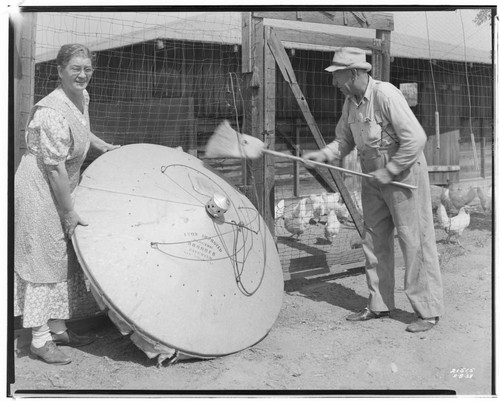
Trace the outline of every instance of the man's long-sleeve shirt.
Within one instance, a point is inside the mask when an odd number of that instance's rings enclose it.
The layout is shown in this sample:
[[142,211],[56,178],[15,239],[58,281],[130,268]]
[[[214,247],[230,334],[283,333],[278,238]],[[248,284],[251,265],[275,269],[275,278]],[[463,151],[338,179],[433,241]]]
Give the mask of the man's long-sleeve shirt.
[[[346,156],[356,145],[360,153],[369,148],[385,147],[383,145],[395,142],[400,144],[385,167],[391,174],[396,175],[413,165],[421,153],[425,145],[427,137],[423,129],[410,108],[401,92],[393,85],[387,82],[378,81],[370,77],[363,99],[357,104],[355,97],[351,95],[347,97],[344,103],[341,117],[336,127],[336,139],[323,149],[330,161]],[[376,122],[382,129],[380,141],[375,141],[364,138],[355,138],[351,129],[351,125],[369,121]]]

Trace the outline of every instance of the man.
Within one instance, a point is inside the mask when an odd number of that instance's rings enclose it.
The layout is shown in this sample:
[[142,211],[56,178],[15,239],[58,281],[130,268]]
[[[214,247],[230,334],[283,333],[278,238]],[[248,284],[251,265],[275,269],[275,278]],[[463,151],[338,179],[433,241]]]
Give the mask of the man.
[[[371,179],[362,179],[362,201],[365,225],[363,248],[366,258],[366,274],[369,291],[368,305],[364,311],[347,316],[348,321],[364,321],[385,316],[395,307],[394,296],[395,277],[394,254],[394,231],[396,227],[406,267],[404,284],[405,292],[417,316],[417,320],[410,324],[406,329],[411,332],[427,331],[435,326],[444,310],[442,284],[434,231],[427,163],[423,151],[427,138],[425,133],[400,91],[390,83],[375,80],[367,73],[372,69],[363,50],[354,48],[342,48],[335,53],[332,65],[325,70],[332,73],[333,83],[346,96],[341,117],[336,126],[336,139],[321,150],[305,154],[304,159],[319,162],[331,162],[341,159],[357,147],[360,158],[362,171],[371,175]],[[391,181],[398,181],[417,186],[415,190],[390,185]]]

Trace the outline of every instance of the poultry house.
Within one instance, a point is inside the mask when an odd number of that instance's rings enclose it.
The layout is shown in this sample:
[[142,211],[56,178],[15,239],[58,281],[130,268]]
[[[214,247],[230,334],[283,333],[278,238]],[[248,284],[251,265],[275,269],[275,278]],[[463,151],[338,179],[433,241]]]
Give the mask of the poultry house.
[[480,187],[477,187],[477,192],[482,208],[485,213],[491,213],[492,209],[492,187],[490,186],[486,194]]
[[332,242],[335,237],[337,236],[340,231],[341,225],[338,219],[334,210],[331,210],[328,215],[324,231],[325,235],[325,238],[331,242]]
[[313,218],[313,211],[311,199],[308,197],[301,199],[292,209],[291,211],[285,210],[284,216],[284,226],[286,230],[292,234],[292,237],[296,235],[298,240],[301,234],[303,234],[310,224],[310,223]]

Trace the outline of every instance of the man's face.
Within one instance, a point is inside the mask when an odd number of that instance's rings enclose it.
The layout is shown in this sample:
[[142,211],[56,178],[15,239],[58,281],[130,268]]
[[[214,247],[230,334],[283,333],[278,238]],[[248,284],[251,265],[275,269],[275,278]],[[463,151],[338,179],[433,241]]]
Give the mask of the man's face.
[[336,87],[346,96],[352,93],[351,88],[349,83],[351,79],[352,75],[352,74],[351,70],[343,69],[345,70],[338,70],[333,72],[332,75],[332,85]]

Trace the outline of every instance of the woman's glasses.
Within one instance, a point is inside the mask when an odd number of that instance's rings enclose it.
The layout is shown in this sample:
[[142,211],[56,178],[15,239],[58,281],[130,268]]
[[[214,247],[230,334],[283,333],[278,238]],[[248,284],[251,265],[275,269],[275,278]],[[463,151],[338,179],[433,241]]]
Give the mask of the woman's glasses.
[[94,71],[95,70],[91,67],[83,67],[71,66],[69,69],[69,70],[72,75],[76,75],[76,76],[81,74],[82,71],[82,69],[86,76],[87,75],[91,75]]

